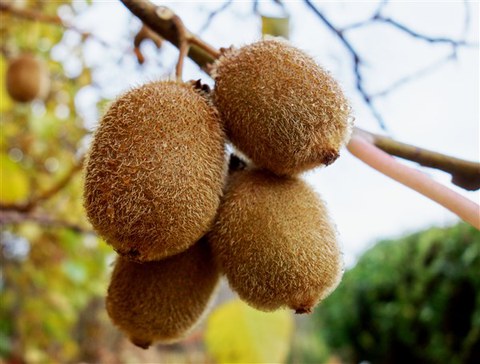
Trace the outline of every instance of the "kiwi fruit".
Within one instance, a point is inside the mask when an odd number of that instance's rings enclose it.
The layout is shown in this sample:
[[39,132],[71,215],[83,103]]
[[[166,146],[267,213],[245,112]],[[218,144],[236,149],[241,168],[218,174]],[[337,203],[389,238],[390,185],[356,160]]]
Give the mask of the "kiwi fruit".
[[223,55],[212,67],[212,74],[215,80],[213,100],[225,124],[227,136],[238,149],[244,153],[259,167],[265,168],[279,175],[294,175],[320,165],[330,165],[339,155],[339,149],[346,143],[351,131],[350,107],[338,84],[329,73],[315,63],[312,58],[283,39],[270,38],[236,49],[226,50]]
[[223,130],[215,108],[193,86],[172,81],[160,81],[147,84],[127,92],[114,102],[103,117],[94,135],[86,166],[84,192],[84,204],[87,215],[95,230],[120,254],[136,261],[147,261],[158,260],[182,252],[201,238],[210,228],[219,205],[227,169]]
[[320,199],[305,182],[295,177],[280,177],[264,170],[247,169],[231,173],[223,201],[218,211],[217,220],[208,236],[214,255],[233,290],[237,292],[240,298],[255,308],[265,311],[270,311],[282,308],[291,308],[297,313],[310,313],[315,305],[329,294],[339,283],[343,270],[342,255],[337,241],[335,229],[328,216],[326,208]]
[[29,54],[23,54],[9,61],[9,63],[6,74],[6,88],[8,93],[12,99],[18,102],[29,102],[35,99],[44,99],[48,95],[50,88],[50,81],[48,69],[42,61]]
[[170,343],[182,339],[194,326],[201,318],[209,303],[219,280],[219,271],[211,255],[210,248],[204,238],[184,252],[157,262],[140,263],[131,261],[122,257],[118,258],[111,278],[106,301],[106,309],[114,324],[127,334],[133,344],[146,349],[154,342]]

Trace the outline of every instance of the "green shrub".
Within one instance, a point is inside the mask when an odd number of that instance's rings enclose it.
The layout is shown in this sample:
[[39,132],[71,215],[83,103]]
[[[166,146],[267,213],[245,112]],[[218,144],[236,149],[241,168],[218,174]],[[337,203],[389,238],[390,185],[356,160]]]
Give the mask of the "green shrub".
[[340,286],[316,311],[320,334],[332,351],[341,357],[345,362],[402,363],[480,363],[480,232],[464,223],[447,229],[434,228],[394,241],[382,241],[364,254],[354,268],[346,273]]

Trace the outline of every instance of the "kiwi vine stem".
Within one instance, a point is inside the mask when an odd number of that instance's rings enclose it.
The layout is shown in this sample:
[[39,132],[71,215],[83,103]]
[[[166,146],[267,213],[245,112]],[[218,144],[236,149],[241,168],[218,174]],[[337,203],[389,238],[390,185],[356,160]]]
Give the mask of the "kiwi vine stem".
[[[390,138],[371,133],[359,128],[354,128],[353,136],[347,147],[352,154],[380,172],[411,188],[445,207],[478,229],[480,229],[480,209],[478,205],[446,187],[429,178],[422,173],[396,161],[391,155],[396,156],[416,162],[424,166],[442,170],[451,174],[453,183],[467,190],[475,190],[480,188],[480,164],[463,160],[395,141]],[[120,0],[128,9],[154,31],[178,47],[179,35],[172,20],[176,15],[171,11],[170,17],[158,17],[158,11],[165,12],[165,6],[158,7],[147,0]],[[222,54],[212,46],[204,42],[199,38],[188,32],[194,46],[188,56],[194,61],[208,74],[209,66]]]
[[[456,158],[399,142],[387,137],[371,133],[365,130],[356,127],[348,147],[349,151],[354,155],[377,170],[437,202],[480,230],[480,211],[479,206],[444,186],[430,179],[418,171],[401,164],[390,156],[394,155],[433,168],[441,170],[451,174],[453,183],[467,190],[476,190],[480,188],[480,164]],[[181,72],[185,53],[208,74],[210,66],[222,53],[186,29],[178,16],[168,8],[154,5],[149,0],[120,0],[125,6],[145,24],[155,32],[180,49],[179,62],[177,66],[177,77]],[[30,211],[40,202],[51,197],[68,183],[71,178],[81,167],[80,163],[73,167],[70,173],[50,189],[32,198],[23,204],[0,205],[0,222],[5,223],[4,219],[15,221],[19,217],[7,216],[5,210],[11,210],[25,213]],[[0,5],[0,11],[9,12],[13,15],[27,19],[59,25],[79,32],[85,36],[93,36],[89,33],[82,32],[71,25],[65,23],[57,16],[50,16],[39,12],[15,8],[3,2]],[[49,219],[33,218],[37,221],[48,223]]]
[[358,135],[353,135],[348,145],[348,150],[355,156],[373,168],[387,176],[418,192],[448,209],[468,223],[480,230],[480,206],[428,177],[422,173],[398,162],[390,155],[381,150],[364,138]]
[[[182,50],[177,67],[177,75],[181,73],[185,53],[207,73],[209,64],[213,63],[220,55],[219,51],[183,27],[183,34],[179,34],[179,22],[183,25],[180,18],[171,10],[162,6],[157,6],[146,0],[120,0],[128,9],[158,34]],[[480,164],[464,160],[403,143],[387,137],[371,133],[355,126],[354,133],[360,134],[383,151],[401,158],[416,162],[423,166],[441,170],[452,175],[452,183],[467,190],[478,190],[480,186]],[[95,39],[103,44],[109,46],[104,41],[94,37],[91,33],[83,32],[64,22],[57,16],[46,15],[39,11],[17,8],[2,1],[0,5],[0,10],[25,19],[59,25]],[[187,38],[187,42],[182,42],[183,38]],[[189,47],[184,44],[188,43]]]
[[[362,136],[382,150],[392,155],[416,162],[423,166],[441,170],[451,174],[453,178],[452,183],[467,190],[476,190],[480,188],[480,164],[464,160],[403,143],[397,141],[387,137],[371,133],[356,126],[353,132]],[[178,36],[173,19],[176,15],[172,11],[166,12],[163,6],[157,6],[151,3],[147,0],[120,0],[129,10],[153,30],[176,46],[178,46]],[[190,36],[190,43],[194,45],[188,55],[194,61],[207,73],[209,73],[208,65],[211,64],[220,56],[221,52],[216,49],[188,31],[187,32]],[[158,16],[159,8],[162,13],[168,13],[168,16]]]
[[452,175],[452,183],[467,190],[473,191],[480,188],[480,164],[446,155],[400,142],[385,136],[372,133],[359,128],[354,128],[353,134],[362,137],[380,149],[389,154],[405,159],[413,161],[423,166],[441,170]]

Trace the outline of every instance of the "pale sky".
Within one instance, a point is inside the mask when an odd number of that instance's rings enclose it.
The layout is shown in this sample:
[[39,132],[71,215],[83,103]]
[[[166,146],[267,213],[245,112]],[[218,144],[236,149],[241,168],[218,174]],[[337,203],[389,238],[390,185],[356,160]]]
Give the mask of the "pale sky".
[[[395,237],[434,225],[443,226],[455,223],[458,219],[446,209],[371,169],[344,150],[337,162],[327,168],[307,172],[305,177],[325,200],[338,229],[347,265],[351,267],[356,257],[378,239]],[[479,48],[459,49],[456,60],[445,64],[434,71],[397,89],[390,94],[376,101],[376,105],[381,112],[393,137],[401,141],[470,160],[480,161],[479,130]],[[89,42],[86,57],[86,65],[99,67],[93,77],[104,91],[103,97],[113,98],[125,89],[171,74],[178,54],[172,46],[167,45],[159,52],[149,43],[142,48],[148,60],[142,69],[128,51],[139,23],[129,17],[127,9],[116,1],[96,1],[94,6],[77,19],[79,26],[113,45],[107,49],[93,41]],[[372,92],[379,91],[412,72],[434,63],[449,53],[450,46],[443,44],[431,44],[408,36],[398,30],[385,25],[373,25],[351,31],[346,35],[366,61],[363,70],[367,89]],[[301,1],[285,1],[291,17],[291,42],[309,53],[335,76],[351,101],[357,126],[379,133],[379,126],[355,90],[350,56],[335,37]],[[389,16],[419,32],[434,36],[461,37],[464,30],[464,2],[406,2],[394,1],[385,6],[383,14]],[[228,10],[218,15],[202,35],[203,39],[217,47],[250,43],[260,38],[260,19],[251,15],[251,2],[237,1]],[[342,26],[367,19],[377,7],[377,2],[317,2],[316,6],[335,24]],[[196,33],[202,26],[210,10],[221,6],[222,1],[192,2],[161,2],[171,7],[181,16],[188,28]],[[93,128],[98,118],[93,106],[99,95],[97,90],[88,86],[77,95],[77,101],[89,126]],[[68,50],[79,41],[77,34],[67,32],[64,41],[65,47],[56,47],[53,52],[54,58],[61,60],[72,75],[78,72],[79,64]],[[470,25],[468,31],[468,41],[479,43],[479,4],[470,2]],[[480,193],[464,191],[451,185],[447,174],[428,169],[421,170],[475,202],[480,203]],[[184,79],[209,79],[191,62],[187,62]],[[261,2],[260,9],[265,15],[280,15],[279,9],[267,2]],[[121,64],[111,63],[121,57]]]

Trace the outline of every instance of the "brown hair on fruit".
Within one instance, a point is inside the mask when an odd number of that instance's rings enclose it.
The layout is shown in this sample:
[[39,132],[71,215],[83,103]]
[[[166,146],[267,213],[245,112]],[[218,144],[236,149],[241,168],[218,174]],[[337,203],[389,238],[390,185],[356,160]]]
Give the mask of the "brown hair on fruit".
[[204,314],[219,280],[219,273],[211,254],[210,249],[205,240],[200,240],[197,244],[182,253],[157,262],[138,263],[119,257],[116,263],[108,290],[106,304],[107,312],[114,323],[123,331],[127,333],[133,344],[146,349],[154,342],[173,342],[181,339],[191,330]]
[[213,76],[215,80],[214,101],[225,123],[227,135],[234,145],[248,156],[257,166],[268,169],[278,175],[293,175],[314,167],[333,163],[339,154],[339,150],[350,136],[351,122],[349,117],[350,107],[338,84],[327,71],[318,66],[312,58],[286,41],[270,38],[236,49],[227,50],[213,67]]
[[42,61],[29,54],[23,54],[16,58],[12,59],[9,63],[6,75],[6,88],[8,93],[12,99],[18,102],[29,102],[37,98],[42,99],[47,96],[50,88],[50,81],[48,69]]
[[206,233],[214,219],[221,197],[227,165],[224,147],[224,134],[216,111],[205,98],[191,86],[170,81],[150,83],[125,93],[113,103],[102,119],[95,133],[87,161],[84,192],[84,205],[89,219],[96,231],[120,254],[137,261],[159,260],[184,251]]
[[325,297],[338,285],[343,269],[342,255],[337,242],[335,230],[327,214],[327,210],[322,202],[306,183],[294,177],[279,177],[267,171],[249,169],[232,173],[225,195],[217,216],[217,220],[208,237],[214,255],[233,290],[237,292],[242,299],[255,308],[266,311],[289,307],[299,313],[309,313],[319,301]]

